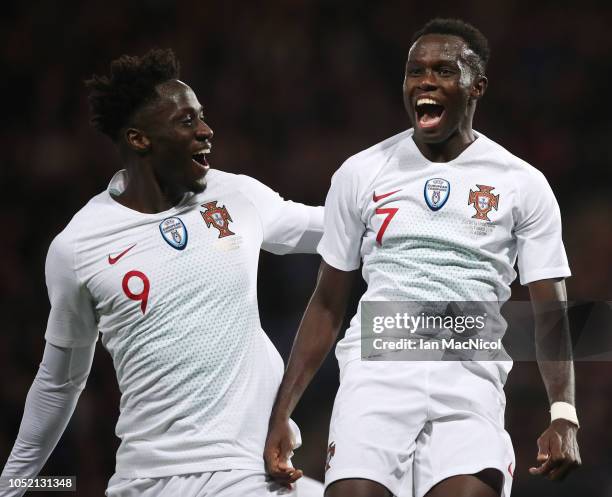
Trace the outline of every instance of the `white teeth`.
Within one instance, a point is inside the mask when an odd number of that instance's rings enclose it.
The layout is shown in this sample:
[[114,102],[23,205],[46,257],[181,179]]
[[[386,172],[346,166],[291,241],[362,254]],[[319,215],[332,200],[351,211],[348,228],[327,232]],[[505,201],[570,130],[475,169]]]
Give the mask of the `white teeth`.
[[439,102],[429,98],[420,98],[419,100],[418,98],[416,105],[418,106],[428,104],[436,105],[440,105]]

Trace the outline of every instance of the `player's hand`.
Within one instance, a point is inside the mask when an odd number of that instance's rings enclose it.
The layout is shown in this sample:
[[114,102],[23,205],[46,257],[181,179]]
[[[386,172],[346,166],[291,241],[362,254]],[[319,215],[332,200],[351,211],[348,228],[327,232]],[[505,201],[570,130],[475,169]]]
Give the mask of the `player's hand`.
[[530,474],[535,475],[540,475],[550,480],[562,480],[570,472],[581,465],[581,460],[578,447],[577,438],[577,433],[578,427],[569,421],[562,419],[556,419],[551,424],[548,429],[544,431],[537,441],[538,447],[537,463],[541,465],[529,469]]
[[267,473],[276,481],[282,485],[291,488],[291,484],[303,476],[303,471],[294,468],[290,465],[289,460],[293,453],[294,442],[293,435],[288,420],[275,421],[271,420],[264,451],[264,458]]

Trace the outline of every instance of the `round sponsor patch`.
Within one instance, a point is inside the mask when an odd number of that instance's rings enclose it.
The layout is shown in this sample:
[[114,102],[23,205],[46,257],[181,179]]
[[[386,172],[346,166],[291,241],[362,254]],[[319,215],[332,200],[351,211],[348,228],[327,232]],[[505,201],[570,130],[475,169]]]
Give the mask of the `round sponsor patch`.
[[171,217],[163,220],[159,226],[160,232],[165,241],[172,247],[178,250],[182,250],[186,247],[188,239],[188,232],[182,220],[177,217]]
[[434,178],[426,181],[424,189],[424,196],[426,204],[432,211],[436,211],[442,208],[448,200],[450,193],[450,184],[447,180],[440,178]]

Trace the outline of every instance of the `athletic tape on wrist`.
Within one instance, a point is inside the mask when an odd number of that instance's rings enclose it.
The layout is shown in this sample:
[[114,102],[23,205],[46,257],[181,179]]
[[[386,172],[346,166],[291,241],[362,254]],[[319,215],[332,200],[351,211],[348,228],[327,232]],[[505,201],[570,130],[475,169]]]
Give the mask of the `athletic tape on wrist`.
[[551,418],[551,422],[557,419],[564,419],[569,421],[579,426],[576,410],[574,406],[568,403],[564,402],[554,402],[551,406],[550,410]]

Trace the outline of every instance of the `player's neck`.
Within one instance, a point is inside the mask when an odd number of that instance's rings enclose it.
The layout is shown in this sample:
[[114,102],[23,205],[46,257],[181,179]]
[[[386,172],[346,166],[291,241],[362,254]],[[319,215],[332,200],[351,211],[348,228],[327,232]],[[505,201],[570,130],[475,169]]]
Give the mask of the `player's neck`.
[[170,209],[180,202],[185,192],[172,192],[162,187],[157,180],[152,168],[142,165],[136,166],[127,164],[128,177],[128,181],[125,189],[120,196],[113,198],[118,202],[127,207],[142,213],[152,214],[162,212]]
[[472,143],[477,139],[471,127],[464,129],[459,129],[448,139],[443,142],[437,143],[427,143],[414,136],[414,141],[421,154],[431,162],[449,162],[455,159]]

